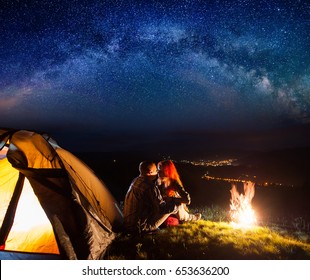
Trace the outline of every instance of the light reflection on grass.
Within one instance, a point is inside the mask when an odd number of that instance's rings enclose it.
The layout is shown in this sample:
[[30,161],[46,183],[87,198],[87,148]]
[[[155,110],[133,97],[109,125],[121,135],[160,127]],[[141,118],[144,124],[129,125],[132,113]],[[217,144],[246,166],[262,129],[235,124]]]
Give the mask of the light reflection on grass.
[[[122,235],[118,236],[112,245],[106,257],[109,259],[310,259],[310,243],[299,240],[289,235],[281,234],[266,227],[234,228],[229,222],[215,222],[208,220],[201,220],[194,223],[187,223],[174,227],[164,228],[154,235],[147,235],[143,237],[130,237]],[[135,248],[139,243],[139,251]]]

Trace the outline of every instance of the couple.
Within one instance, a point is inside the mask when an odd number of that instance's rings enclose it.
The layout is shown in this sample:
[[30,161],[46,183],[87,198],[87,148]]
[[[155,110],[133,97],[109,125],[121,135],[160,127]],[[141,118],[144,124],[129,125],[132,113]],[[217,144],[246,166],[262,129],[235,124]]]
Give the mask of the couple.
[[141,162],[139,166],[140,175],[133,180],[126,195],[124,203],[124,227],[126,232],[134,234],[137,233],[141,234],[155,231],[166,221],[168,217],[172,215],[177,218],[180,222],[196,221],[201,218],[201,214],[189,214],[186,205],[190,204],[190,196],[184,189],[174,164],[171,160],[166,160],[159,162],[157,166],[153,162],[145,161]]

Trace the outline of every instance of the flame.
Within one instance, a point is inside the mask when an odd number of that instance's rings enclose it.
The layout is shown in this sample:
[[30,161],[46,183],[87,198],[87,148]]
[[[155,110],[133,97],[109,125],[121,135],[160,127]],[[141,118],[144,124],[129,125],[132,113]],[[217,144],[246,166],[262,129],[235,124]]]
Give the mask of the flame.
[[235,184],[232,184],[231,192],[230,217],[231,215],[232,225],[240,227],[250,227],[256,225],[256,217],[255,212],[251,206],[251,202],[254,196],[255,192],[255,183],[249,181],[245,181],[247,182],[243,182],[244,194],[239,193]]

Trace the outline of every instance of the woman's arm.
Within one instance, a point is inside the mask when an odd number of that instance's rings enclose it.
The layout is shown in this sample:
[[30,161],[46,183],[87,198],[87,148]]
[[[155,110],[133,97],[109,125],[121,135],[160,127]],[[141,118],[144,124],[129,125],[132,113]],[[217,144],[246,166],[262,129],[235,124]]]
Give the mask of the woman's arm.
[[184,203],[188,205],[190,204],[191,200],[189,193],[185,191],[185,189],[176,182],[174,182],[174,188],[179,195],[178,199],[177,197],[176,199],[177,199],[179,203]]

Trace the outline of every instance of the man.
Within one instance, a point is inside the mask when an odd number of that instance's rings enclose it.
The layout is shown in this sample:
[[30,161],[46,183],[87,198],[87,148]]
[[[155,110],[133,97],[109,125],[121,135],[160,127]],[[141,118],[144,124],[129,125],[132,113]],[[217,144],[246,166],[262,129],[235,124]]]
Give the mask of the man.
[[136,234],[134,233],[139,233],[139,234],[151,232],[157,230],[160,225],[166,220],[169,215],[175,213],[178,207],[173,204],[167,204],[163,199],[158,188],[155,184],[155,181],[157,177],[157,168],[155,163],[147,161],[140,162],[139,169],[140,175],[133,180],[125,197],[124,206],[124,227],[126,232]]

